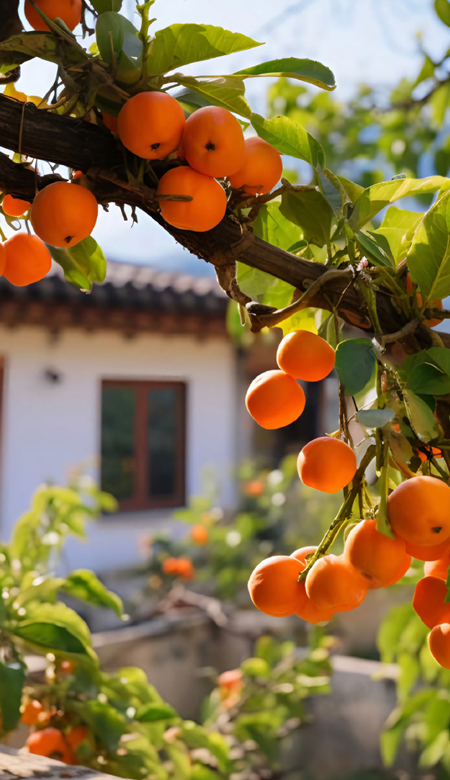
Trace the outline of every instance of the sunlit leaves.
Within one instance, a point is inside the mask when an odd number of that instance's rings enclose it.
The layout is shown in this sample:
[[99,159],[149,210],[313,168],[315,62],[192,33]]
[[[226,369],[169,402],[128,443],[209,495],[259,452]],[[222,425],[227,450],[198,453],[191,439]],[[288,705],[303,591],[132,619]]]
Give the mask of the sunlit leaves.
[[251,114],[251,109],[245,97],[245,89],[241,80],[232,76],[213,79],[200,79],[193,77],[180,74],[175,74],[174,79],[178,84],[199,95],[204,99],[205,103],[219,106],[246,118],[250,120]]
[[120,11],[122,4],[122,0],[91,0],[92,5],[99,15],[109,11],[117,12]]
[[355,202],[353,211],[349,220],[350,225],[353,229],[357,230],[371,220],[374,216],[391,203],[406,196],[431,193],[450,186],[449,180],[439,176],[433,176],[423,179],[397,179],[373,185],[362,192]]
[[143,43],[138,36],[138,32],[128,19],[120,14],[109,11],[101,14],[98,19],[96,29],[96,39],[101,58],[112,67],[117,81],[132,85],[140,78],[142,67]]
[[81,289],[90,290],[93,282],[103,282],[106,274],[106,259],[101,249],[95,240],[90,236],[69,249],[62,249],[48,246],[53,258],[63,269],[66,280],[72,283]]
[[254,128],[259,136],[270,143],[282,153],[307,162],[315,168],[323,168],[325,164],[325,156],[321,145],[301,126],[287,117],[279,116],[269,119],[265,119],[260,115],[253,113],[251,121]]
[[420,396],[407,388],[403,394],[407,415],[412,428],[417,437],[421,440],[427,442],[438,437],[439,431],[433,412],[430,407]]
[[450,192],[446,192],[424,216],[415,233],[407,256],[408,266],[412,281],[417,283],[424,298],[424,303],[439,298],[443,298],[450,294]]
[[239,33],[234,33],[215,26],[196,24],[175,24],[162,30],[157,31],[153,40],[151,41],[147,63],[147,74],[152,75],[161,75],[190,63],[211,59],[235,52],[253,48],[261,44],[246,36]]
[[241,75],[246,78],[250,77],[267,76],[274,76],[291,78],[310,83],[329,91],[333,90],[336,86],[334,76],[331,70],[319,62],[308,59],[301,59],[291,57],[287,58],[268,61],[252,67],[238,71],[236,75]]
[[319,190],[312,189],[301,191],[289,190],[283,193],[280,210],[284,217],[300,227],[306,240],[320,247],[329,243],[333,216],[333,211],[328,202]]
[[450,3],[446,0],[435,0],[434,7],[437,14],[441,21],[450,28]]
[[101,583],[93,572],[81,569],[72,572],[63,583],[61,589],[68,594],[78,599],[94,606],[112,609],[120,618],[123,613],[123,606],[121,598],[109,590]]
[[53,604],[41,603],[35,603],[27,608],[26,616],[10,629],[11,634],[21,639],[35,649],[45,653],[50,652],[56,653],[88,655],[93,656],[91,648],[91,640],[88,628],[82,619],[71,609],[62,603]]

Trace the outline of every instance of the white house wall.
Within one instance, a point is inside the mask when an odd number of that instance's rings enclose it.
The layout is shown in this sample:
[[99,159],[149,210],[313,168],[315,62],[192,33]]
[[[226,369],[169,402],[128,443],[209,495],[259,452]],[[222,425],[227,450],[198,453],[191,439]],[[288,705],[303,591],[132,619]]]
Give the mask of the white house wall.
[[[0,496],[1,538],[7,539],[16,519],[27,509],[31,495],[38,485],[47,480],[65,485],[70,468],[98,455],[100,448],[100,392],[102,379],[156,379],[181,380],[187,382],[187,495],[192,496],[202,492],[202,474],[212,469],[221,485],[221,502],[229,506],[233,499],[233,465],[235,461],[236,395],[234,350],[227,340],[217,338],[201,341],[192,337],[143,334],[129,340],[113,332],[86,333],[69,329],[54,340],[45,329],[24,327],[12,330],[0,326],[0,355],[5,361]],[[135,564],[139,558],[139,540],[145,532],[167,523],[170,511],[154,510],[105,518],[90,526],[88,546],[76,542],[68,544],[66,561],[69,567],[90,566],[98,571]],[[62,381],[54,385],[44,378],[45,371],[50,369],[61,374]],[[94,466],[94,475],[98,477],[98,462]]]

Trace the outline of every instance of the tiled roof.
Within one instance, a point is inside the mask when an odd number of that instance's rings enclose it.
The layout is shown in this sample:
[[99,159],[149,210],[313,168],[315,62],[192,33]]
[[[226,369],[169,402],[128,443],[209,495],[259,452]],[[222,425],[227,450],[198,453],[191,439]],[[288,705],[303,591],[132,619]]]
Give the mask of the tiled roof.
[[[178,330],[190,332],[202,329],[205,320],[214,321],[223,330],[228,299],[213,276],[201,277],[173,272],[159,271],[147,266],[108,260],[107,276],[104,283],[94,285],[91,294],[79,290],[65,280],[61,268],[56,264],[44,280],[25,287],[14,287],[4,277],[0,278],[0,321],[18,325],[17,316],[20,309],[21,322],[32,324],[41,324],[43,307],[48,311],[58,309],[61,326],[91,323],[93,327],[110,327],[126,329],[134,322],[134,327],[139,330]],[[166,315],[165,326],[161,316]],[[175,327],[174,316],[177,322]]]

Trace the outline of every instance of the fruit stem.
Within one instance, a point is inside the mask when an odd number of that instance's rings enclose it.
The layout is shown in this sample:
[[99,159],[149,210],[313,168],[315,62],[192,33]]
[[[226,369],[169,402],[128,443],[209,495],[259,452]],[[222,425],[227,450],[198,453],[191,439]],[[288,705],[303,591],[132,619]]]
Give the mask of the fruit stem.
[[303,571],[299,574],[299,581],[304,580],[312,567],[318,559],[326,554],[339,534],[340,530],[352,514],[354,501],[357,496],[364,478],[365,470],[373,459],[376,453],[376,445],[371,445],[367,450],[363,457],[352,481],[350,490],[334,519],[316,550],[309,560],[307,565]]

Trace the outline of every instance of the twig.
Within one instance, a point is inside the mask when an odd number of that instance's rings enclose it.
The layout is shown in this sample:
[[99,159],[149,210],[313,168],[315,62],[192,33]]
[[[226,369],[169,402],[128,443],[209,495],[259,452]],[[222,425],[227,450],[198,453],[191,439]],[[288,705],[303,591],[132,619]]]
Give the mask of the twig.
[[364,477],[365,471],[372,460],[376,453],[376,445],[371,445],[364,455],[352,481],[352,486],[339,511],[313,555],[308,561],[306,568],[302,571],[299,577],[299,581],[304,580],[315,562],[321,557],[325,555],[338,535],[342,527],[351,515],[354,501],[357,496]]
[[284,308],[274,311],[256,313],[252,308],[252,304],[248,304],[247,308],[250,318],[253,332],[258,332],[264,327],[273,327],[302,309],[306,307],[311,298],[329,281],[338,279],[353,279],[355,274],[353,267],[348,267],[343,270],[337,269],[331,269],[315,280],[301,296],[298,300]]
[[385,346],[386,344],[396,342],[408,335],[415,332],[420,323],[419,319],[415,318],[409,322],[402,328],[394,333],[386,334],[377,334],[375,337],[376,341],[382,346]]

